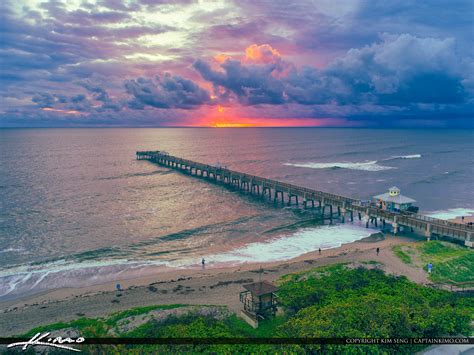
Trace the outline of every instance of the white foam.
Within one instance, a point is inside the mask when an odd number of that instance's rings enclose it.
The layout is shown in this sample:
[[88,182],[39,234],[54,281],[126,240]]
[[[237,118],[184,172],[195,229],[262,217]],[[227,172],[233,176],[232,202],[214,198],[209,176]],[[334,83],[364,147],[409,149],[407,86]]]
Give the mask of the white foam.
[[408,155],[394,156],[391,157],[391,158],[385,160],[402,159],[417,159],[422,157],[422,155],[420,154],[414,154],[410,155]]
[[7,268],[0,271],[0,277],[9,276],[15,274],[31,273],[35,274],[36,273],[55,272],[74,271],[72,270],[82,269],[105,266],[115,265],[125,263],[128,261],[125,259],[119,259],[103,261],[74,262],[68,262],[64,259],[60,259],[55,261],[47,263],[42,264],[26,265],[22,265],[17,267]]
[[220,254],[207,256],[206,260],[211,264],[227,263],[234,264],[261,262],[268,262],[288,260],[310,252],[318,250],[318,248],[325,249],[330,249],[368,237],[371,234],[378,231],[374,229],[368,229],[359,225],[346,224],[344,225],[322,226],[311,228],[306,228],[299,230],[292,234],[262,242],[255,242],[234,250]]
[[393,167],[376,164],[379,162],[377,161],[367,161],[363,162],[339,162],[317,163],[312,162],[306,163],[286,163],[283,165],[291,166],[307,168],[318,169],[338,168],[355,170],[370,171],[374,172],[379,171],[383,171],[385,170],[396,169]]
[[[67,287],[79,287],[141,276],[157,274],[158,268],[189,268],[199,267],[200,256],[176,260],[153,260],[133,261],[124,259],[81,262],[70,262],[62,260],[40,265],[28,265],[2,270],[0,274],[0,299],[11,299],[22,295],[36,293],[43,290]],[[367,229],[360,224],[348,224],[343,225],[321,226],[310,228],[305,228],[289,234],[261,242],[255,242],[223,253],[204,256],[208,265],[216,267],[246,263],[255,263],[288,260],[315,250],[335,248],[347,243],[362,239],[377,231],[373,229]]]
[[427,216],[440,219],[447,220],[453,219],[457,217],[466,216],[474,216],[474,209],[468,208],[452,208],[454,209],[443,210],[430,212],[426,213]]
[[25,282],[29,279],[30,279],[32,275],[30,274],[22,274],[18,275],[15,275],[11,277],[10,277],[8,282],[0,283],[0,297],[9,294],[15,290],[18,284],[24,283]]
[[19,252],[21,252],[25,250],[22,248],[6,248],[8,249],[0,250],[0,253]]
[[162,267],[167,265],[168,261],[157,260],[141,261],[139,262],[122,259],[120,260],[110,260],[98,262],[68,262],[61,260],[46,264],[40,265],[31,265],[8,269],[0,271],[0,299],[4,298],[6,299],[25,294],[30,294],[42,291],[42,290],[66,287],[79,287],[102,283],[124,278],[132,278],[138,275],[144,275],[152,273],[156,271],[156,267]]
[[[314,162],[302,163],[286,163],[283,165],[291,166],[318,169],[338,168],[355,170],[370,171],[381,171],[393,169],[397,169],[395,167],[380,165],[378,160],[373,161],[357,162],[338,162],[318,163]],[[379,161],[387,161],[399,159],[418,159],[423,156],[420,154],[410,154],[404,155],[392,156],[388,158],[382,159]]]

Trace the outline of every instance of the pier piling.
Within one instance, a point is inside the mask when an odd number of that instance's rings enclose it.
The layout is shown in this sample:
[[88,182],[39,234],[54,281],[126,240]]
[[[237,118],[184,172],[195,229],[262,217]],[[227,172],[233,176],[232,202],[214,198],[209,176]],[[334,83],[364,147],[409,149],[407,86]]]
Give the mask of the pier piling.
[[309,200],[313,209],[317,199],[319,209],[324,221],[327,205],[329,209],[329,218],[331,224],[334,217],[333,208],[337,208],[337,218],[344,222],[348,211],[350,215],[350,219],[352,223],[356,212],[360,222],[363,213],[366,218],[366,228],[371,221],[377,228],[379,218],[384,229],[388,222],[393,227],[393,233],[397,234],[402,226],[424,236],[429,240],[433,235],[462,242],[469,247],[473,247],[474,226],[428,217],[420,214],[410,213],[404,214],[380,209],[372,205],[368,205],[357,199],[329,193],[261,177],[255,176],[221,167],[197,162],[169,155],[168,153],[157,151],[140,151],[136,153],[136,160],[147,160],[166,167],[180,171],[197,178],[204,178],[215,183],[219,182],[230,187],[264,198],[268,195],[269,200],[273,199],[275,203],[281,202],[284,207],[284,193],[288,198],[288,206],[295,198],[295,206],[299,205],[299,198],[303,198],[303,208],[307,208]]

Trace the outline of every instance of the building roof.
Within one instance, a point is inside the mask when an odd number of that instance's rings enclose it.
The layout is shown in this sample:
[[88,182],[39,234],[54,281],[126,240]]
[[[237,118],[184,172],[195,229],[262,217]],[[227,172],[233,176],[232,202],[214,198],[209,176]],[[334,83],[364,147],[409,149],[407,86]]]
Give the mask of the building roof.
[[380,194],[373,197],[374,199],[381,200],[387,202],[391,202],[401,204],[413,203],[417,201],[413,199],[402,195],[398,195],[392,196],[388,193],[382,193],[384,194]]
[[251,284],[243,285],[244,288],[249,291],[255,296],[259,296],[271,293],[277,291],[278,289],[276,286],[271,283],[267,281],[263,281],[254,283]]

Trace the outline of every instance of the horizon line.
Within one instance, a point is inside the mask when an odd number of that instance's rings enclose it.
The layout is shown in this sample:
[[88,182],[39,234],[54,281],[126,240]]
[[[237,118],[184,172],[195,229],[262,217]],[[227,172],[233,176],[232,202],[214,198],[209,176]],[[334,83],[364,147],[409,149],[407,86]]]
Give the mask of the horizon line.
[[241,129],[264,128],[277,129],[296,128],[320,128],[325,129],[329,128],[334,129],[437,129],[435,130],[444,129],[474,129],[474,126],[454,126],[450,127],[442,126],[388,126],[385,127],[381,126],[231,126],[225,127],[203,126],[139,126],[135,125],[131,126],[96,126],[88,125],[86,126],[0,126],[0,129],[106,129],[129,128],[143,129],[144,128],[158,128],[162,129],[167,128],[182,128],[191,129],[195,128],[204,129],[214,129],[218,130],[223,129]]

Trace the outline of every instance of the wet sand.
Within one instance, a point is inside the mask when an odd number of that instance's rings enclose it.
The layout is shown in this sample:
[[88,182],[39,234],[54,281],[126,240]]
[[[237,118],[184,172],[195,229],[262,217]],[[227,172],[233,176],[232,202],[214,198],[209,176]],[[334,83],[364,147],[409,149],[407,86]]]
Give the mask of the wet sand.
[[[174,270],[150,276],[118,281],[122,287],[122,291],[115,291],[115,282],[80,288],[68,288],[55,290],[36,295],[0,303],[0,335],[5,336],[19,335],[37,326],[63,321],[65,322],[82,317],[98,317],[135,307],[164,304],[217,305],[224,305],[234,312],[240,311],[239,292],[244,291],[241,285],[262,279],[273,281],[286,274],[310,269],[319,266],[343,262],[377,261],[383,264],[381,268],[390,274],[404,275],[413,281],[422,284],[428,283],[425,272],[402,263],[393,253],[391,249],[394,245],[415,242],[413,238],[387,235],[383,239],[380,235],[371,237],[336,248],[308,253],[292,260],[257,264],[244,264],[236,267],[220,268],[202,268]],[[380,254],[376,256],[376,247],[380,248]],[[259,271],[263,267],[263,274]]]

